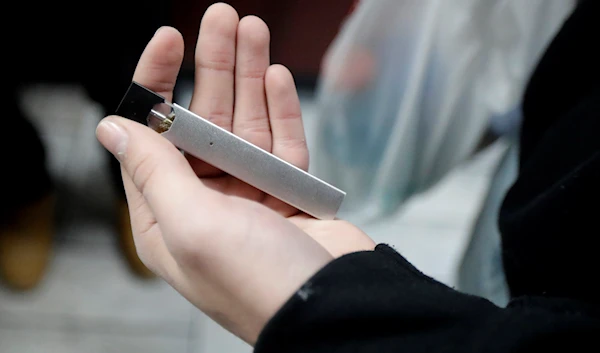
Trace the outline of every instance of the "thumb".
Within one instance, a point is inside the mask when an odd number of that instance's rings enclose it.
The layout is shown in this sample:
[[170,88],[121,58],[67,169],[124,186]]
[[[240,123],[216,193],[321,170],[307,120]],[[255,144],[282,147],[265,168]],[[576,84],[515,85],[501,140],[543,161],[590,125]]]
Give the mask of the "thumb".
[[120,161],[123,171],[128,174],[133,183],[127,183],[126,187],[135,187],[143,196],[154,215],[158,223],[166,227],[172,226],[176,227],[186,212],[194,209],[198,212],[198,200],[210,202],[221,196],[210,189],[203,187],[188,162],[175,146],[158,133],[146,126],[120,117],[113,116],[103,119],[97,128],[96,134],[100,143]]

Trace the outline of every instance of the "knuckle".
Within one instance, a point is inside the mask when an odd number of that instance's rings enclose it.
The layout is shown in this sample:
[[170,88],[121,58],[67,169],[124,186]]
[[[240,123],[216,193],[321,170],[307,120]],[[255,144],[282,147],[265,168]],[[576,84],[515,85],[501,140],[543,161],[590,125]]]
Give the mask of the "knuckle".
[[221,127],[229,130],[231,129],[232,119],[232,112],[223,110],[211,110],[206,117],[209,121]]
[[152,85],[155,91],[163,94],[167,93],[172,92],[175,86],[175,82],[169,77],[164,74],[166,69],[168,68],[168,65],[158,65],[148,69],[148,76],[154,78]]
[[281,137],[277,139],[277,145],[282,148],[286,149],[297,150],[307,150],[307,143],[305,139],[292,138],[288,137]]
[[239,79],[240,79],[252,81],[260,81],[264,80],[265,74],[265,70],[263,69],[241,68],[240,68],[236,74],[238,80]]
[[252,116],[240,121],[236,122],[236,129],[245,134],[247,133],[256,134],[263,134],[271,132],[270,125],[266,116],[262,116],[258,115],[259,116]]
[[275,117],[277,120],[284,121],[289,121],[300,120],[302,119],[302,115],[301,112],[297,112],[293,111],[295,112],[289,112],[282,114],[280,114]]
[[203,70],[231,73],[233,72],[235,65],[235,59],[231,52],[227,51],[212,51],[209,58],[202,55],[196,55],[196,65],[198,69]]

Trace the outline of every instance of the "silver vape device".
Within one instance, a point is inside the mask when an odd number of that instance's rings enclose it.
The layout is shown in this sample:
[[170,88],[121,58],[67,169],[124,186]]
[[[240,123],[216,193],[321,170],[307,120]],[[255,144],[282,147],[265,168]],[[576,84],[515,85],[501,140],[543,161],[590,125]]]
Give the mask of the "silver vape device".
[[344,192],[268,152],[244,140],[228,131],[176,104],[167,102],[163,97],[133,81],[117,109],[116,114],[149,126],[162,135],[178,148],[195,157],[300,210],[316,218],[327,220],[334,219],[345,197]]

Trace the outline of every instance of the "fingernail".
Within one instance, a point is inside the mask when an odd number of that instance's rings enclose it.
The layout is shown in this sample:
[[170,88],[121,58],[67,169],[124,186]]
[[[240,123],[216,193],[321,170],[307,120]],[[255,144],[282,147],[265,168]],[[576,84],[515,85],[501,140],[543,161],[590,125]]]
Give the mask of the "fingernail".
[[101,121],[96,130],[96,135],[101,144],[119,160],[123,160],[127,149],[128,136],[125,130],[109,118],[108,118]]
[[164,26],[160,26],[162,27],[158,28],[154,35],[155,36],[162,30],[166,27]]

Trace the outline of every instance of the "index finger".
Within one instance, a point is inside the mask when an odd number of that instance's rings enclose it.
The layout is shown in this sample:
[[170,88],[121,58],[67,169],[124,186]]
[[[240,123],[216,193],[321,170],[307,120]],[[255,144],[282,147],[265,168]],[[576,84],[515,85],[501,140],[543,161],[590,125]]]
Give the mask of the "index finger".
[[139,61],[134,74],[133,80],[140,84],[164,97],[167,101],[171,101],[173,96],[173,92],[184,55],[184,43],[182,35],[175,29],[171,27],[161,27],[157,31],[146,47]]

